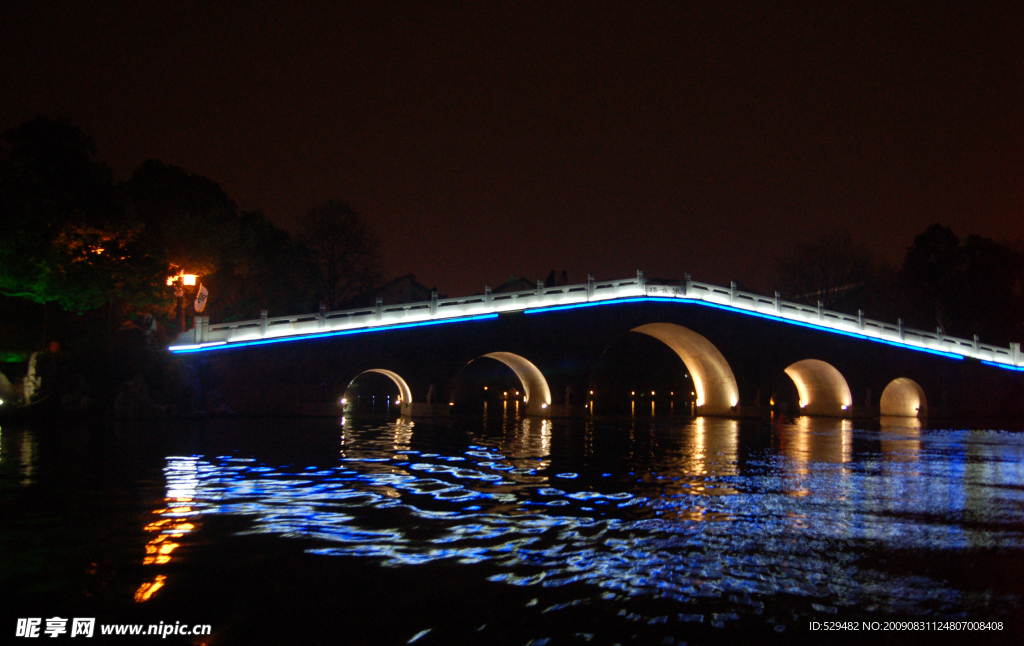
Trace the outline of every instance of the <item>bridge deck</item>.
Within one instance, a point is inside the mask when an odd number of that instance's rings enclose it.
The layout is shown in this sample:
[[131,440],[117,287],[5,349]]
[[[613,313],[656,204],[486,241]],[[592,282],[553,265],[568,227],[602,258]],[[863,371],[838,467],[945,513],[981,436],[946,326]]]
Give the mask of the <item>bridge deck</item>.
[[397,305],[379,304],[375,307],[301,315],[274,317],[210,325],[208,317],[196,316],[196,327],[180,336],[178,344],[168,348],[174,353],[190,353],[261,344],[490,318],[509,312],[534,313],[628,302],[661,301],[698,304],[808,327],[958,359],[975,358],[988,365],[1024,372],[1019,342],[1000,347],[936,333],[907,328],[901,323],[891,324],[814,307],[738,290],[735,285],[724,287],[690,280],[663,284],[649,283],[639,271],[635,278],[551,287],[538,286],[535,290],[496,294],[486,294]]

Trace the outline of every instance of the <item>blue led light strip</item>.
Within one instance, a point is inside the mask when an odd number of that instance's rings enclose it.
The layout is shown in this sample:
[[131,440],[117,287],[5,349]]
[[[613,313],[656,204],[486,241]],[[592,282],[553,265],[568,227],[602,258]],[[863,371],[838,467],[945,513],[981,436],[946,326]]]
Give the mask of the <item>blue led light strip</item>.
[[309,334],[278,337],[237,342],[201,347],[184,347],[170,350],[177,354],[201,352],[267,344],[359,334],[363,333],[385,331],[472,321],[498,318],[498,313],[465,317],[398,324],[375,327],[368,327]]
[[576,304],[534,308],[525,310],[525,314],[534,314],[612,304],[648,302],[681,303],[692,303],[736,313],[740,313],[756,317],[818,330],[917,351],[923,352],[957,360],[963,360],[964,356],[959,354],[926,348],[852,332],[846,331],[806,322],[796,321],[782,317],[709,302],[696,299],[685,299],[658,297],[629,297]]
[[1024,366],[1016,366],[1005,364],[984,360],[980,362],[985,365],[993,366],[1013,371],[1024,372]]

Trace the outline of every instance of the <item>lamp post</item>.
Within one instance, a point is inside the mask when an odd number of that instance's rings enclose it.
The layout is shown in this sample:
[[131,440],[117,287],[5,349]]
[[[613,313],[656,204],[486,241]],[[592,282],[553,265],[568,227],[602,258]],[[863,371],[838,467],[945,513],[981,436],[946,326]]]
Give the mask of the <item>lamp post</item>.
[[182,272],[176,275],[168,277],[167,284],[174,287],[176,300],[176,317],[179,322],[179,334],[186,332],[185,312],[183,304],[185,291],[185,286],[195,286],[197,276],[193,274],[186,274]]

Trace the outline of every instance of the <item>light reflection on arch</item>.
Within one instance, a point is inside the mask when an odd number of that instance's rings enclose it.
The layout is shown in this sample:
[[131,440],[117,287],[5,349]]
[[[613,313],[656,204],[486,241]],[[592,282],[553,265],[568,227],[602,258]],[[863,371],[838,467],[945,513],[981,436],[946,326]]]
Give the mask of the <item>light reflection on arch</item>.
[[797,389],[800,399],[800,412],[807,415],[838,416],[845,416],[852,405],[852,396],[846,380],[838,370],[826,362],[814,359],[807,359],[795,363],[786,368],[784,372],[791,378]]
[[738,386],[730,366],[718,349],[705,337],[685,327],[670,323],[651,323],[630,330],[648,335],[661,341],[671,348],[681,359],[692,377],[695,388],[697,405],[700,413],[712,415],[727,415],[734,412],[739,403]]
[[551,396],[550,389],[546,379],[540,371],[533,363],[521,356],[510,352],[494,352],[482,356],[501,362],[515,372],[523,387],[525,394],[524,400],[527,406],[527,414],[545,416],[550,414]]
[[927,399],[921,386],[911,379],[901,377],[894,380],[887,385],[882,394],[880,401],[880,415],[885,416],[914,417],[927,417]]

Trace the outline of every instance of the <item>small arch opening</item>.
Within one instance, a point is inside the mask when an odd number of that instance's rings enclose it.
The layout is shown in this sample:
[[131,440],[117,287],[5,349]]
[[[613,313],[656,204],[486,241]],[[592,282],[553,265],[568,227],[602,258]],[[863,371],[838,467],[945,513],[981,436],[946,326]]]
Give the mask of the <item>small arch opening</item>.
[[916,417],[921,418],[927,416],[927,399],[921,386],[911,379],[901,377],[890,382],[883,391],[880,401],[880,412],[881,416],[906,417]]
[[791,414],[843,417],[848,415],[852,405],[852,396],[846,380],[836,368],[826,362],[814,359],[806,359],[790,365],[783,371],[792,380],[798,395],[797,408]]
[[359,374],[351,381],[342,396],[342,403],[347,414],[391,415],[405,407],[411,406],[412,398],[411,389],[403,378],[393,371],[382,369],[370,369]]

